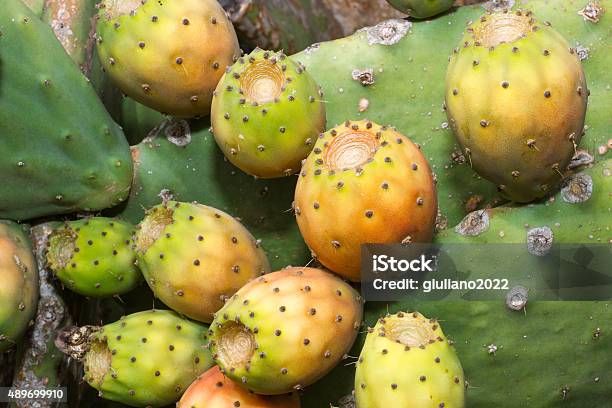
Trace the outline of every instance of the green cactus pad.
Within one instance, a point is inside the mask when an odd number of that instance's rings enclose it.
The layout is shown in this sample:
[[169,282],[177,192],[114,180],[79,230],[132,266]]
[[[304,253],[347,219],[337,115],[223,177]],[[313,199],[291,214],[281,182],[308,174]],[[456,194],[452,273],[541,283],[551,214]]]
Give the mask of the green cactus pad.
[[84,357],[85,374],[84,379],[93,387],[97,389],[103,398],[136,407],[160,407],[178,401],[185,390],[198,376],[212,366],[212,359],[206,347],[207,342],[206,327],[183,318],[170,311],[154,310],[131,314],[114,323],[108,324],[89,337],[89,350]]
[[270,271],[269,262],[259,243],[241,223],[229,215],[217,209],[194,203],[185,203],[170,201],[152,208],[137,228],[134,240],[138,262],[147,282],[157,297],[174,310],[196,320],[209,323],[213,320],[213,314],[223,306],[225,300],[231,297],[238,289],[251,280]]
[[387,0],[394,8],[414,18],[422,19],[434,16],[450,9],[453,4],[453,0]]
[[441,408],[465,408],[465,381],[462,367],[453,347],[444,335],[438,321],[426,318],[418,312],[407,313],[399,312],[393,315],[387,315],[379,319],[375,327],[368,330],[368,334],[358,360],[355,381],[356,408],[399,407],[424,408],[436,407]]
[[86,79],[67,55],[49,27],[37,18],[19,0],[6,0],[0,10],[0,58],[2,66],[2,91],[0,95],[0,131],[2,135],[0,169],[4,179],[0,201],[0,216],[15,219],[24,219],[79,210],[98,210],[118,204],[127,196],[132,178],[132,166],[126,141],[119,127],[112,121]]
[[5,351],[16,343],[25,332],[35,312],[39,294],[38,279],[38,272],[29,238],[21,226],[9,221],[0,220],[0,282],[3,282],[0,286],[0,353]]
[[50,268],[68,289],[85,296],[100,297],[123,294],[133,289],[141,280],[141,273],[135,265],[136,258],[131,246],[131,238],[135,227],[127,222],[101,217],[95,217],[76,221],[68,222],[62,227],[54,230],[49,239],[46,258]]
[[278,53],[257,49],[250,54],[240,58],[226,73],[217,86],[213,100],[211,115],[213,130],[217,143],[229,161],[244,171],[257,177],[268,178],[287,176],[299,171],[301,163],[312,149],[319,133],[324,131],[326,120],[322,94],[316,83],[304,67],[288,58],[282,53]]
[[299,390],[313,383],[333,368],[349,350],[359,330],[362,316],[362,302],[358,293],[349,285],[338,278],[319,269],[309,268],[287,268],[261,277],[246,285],[236,293],[217,314],[211,326],[211,350],[214,359],[228,377],[253,392],[266,395],[277,395]]

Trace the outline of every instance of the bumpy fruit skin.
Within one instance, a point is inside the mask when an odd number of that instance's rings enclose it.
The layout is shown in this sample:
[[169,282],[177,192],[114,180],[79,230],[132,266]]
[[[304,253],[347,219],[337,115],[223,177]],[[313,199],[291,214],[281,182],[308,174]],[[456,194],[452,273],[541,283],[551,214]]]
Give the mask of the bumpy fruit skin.
[[304,239],[316,258],[329,269],[353,281],[360,280],[360,257],[361,245],[367,243],[426,242],[432,240],[437,210],[437,198],[434,180],[427,161],[416,145],[396,130],[367,121],[347,122],[323,134],[304,164],[297,183],[294,206],[298,225]]
[[103,217],[95,217],[66,223],[65,225],[53,231],[49,238],[46,256],[49,267],[67,288],[85,296],[100,297],[123,294],[133,289],[141,280],[141,273],[135,265],[136,258],[132,248],[131,240],[134,230],[134,226],[126,222]]
[[30,241],[21,226],[11,222],[0,220],[0,350],[0,354],[17,342],[26,330],[35,312],[39,293],[38,274]]
[[214,0],[153,1],[142,2],[138,0],[105,0],[101,5],[97,27],[97,46],[101,62],[106,71],[121,90],[134,99],[154,109],[170,115],[188,117],[209,114],[212,94],[226,67],[232,63],[240,54],[237,38],[232,25],[221,6]]
[[320,89],[303,65],[297,63],[286,57],[282,52],[278,53],[257,49],[247,56],[240,58],[224,76],[217,86],[213,99],[211,117],[215,139],[229,161],[247,173],[262,178],[271,178],[291,175],[299,171],[302,161],[310,152],[319,133],[324,131],[326,122],[325,110]]
[[535,20],[530,12],[518,10],[513,12],[487,14],[469,26],[461,43],[451,57],[446,80],[446,108],[450,124],[465,154],[466,159],[481,176],[497,185],[499,190],[505,197],[518,202],[528,202],[548,194],[562,180],[564,171],[582,137],[588,94],[584,73],[578,56],[561,35],[547,24]]
[[223,375],[218,366],[214,366],[192,383],[183,396],[177,405],[177,408],[228,408],[232,407],[249,408],[300,408],[300,399],[296,392],[289,395],[277,396],[264,396],[255,394],[248,391],[238,385]]
[[453,0],[387,0],[389,4],[398,10],[412,17],[420,19],[431,17],[449,10],[453,4]]
[[231,216],[215,208],[193,203],[182,203],[172,201],[152,208],[138,227],[135,237],[135,242],[138,264],[147,282],[157,297],[174,310],[194,319],[205,322],[212,322],[214,313],[222,307],[224,301],[250,280],[270,271],[270,267],[266,256],[260,245],[244,226]]
[[426,318],[418,312],[400,313],[381,318],[374,328],[370,329],[358,361],[355,382],[356,408],[384,408],[391,407],[414,408],[465,408],[465,391],[463,370],[454,349],[445,337],[437,320]]
[[147,406],[163,406],[177,401],[195,378],[212,366],[212,359],[206,347],[207,341],[207,327],[181,317],[174,312],[162,310],[153,310],[131,314],[116,322],[106,325],[89,337],[89,349],[83,359],[85,374],[84,378],[90,385],[98,390],[101,397],[132,406],[142,407]]
[[235,294],[217,314],[211,326],[211,351],[216,362],[228,377],[244,387],[258,394],[276,395],[302,389],[316,381],[332,369],[350,349],[358,333],[363,313],[362,301],[358,293],[344,281],[320,269],[308,268],[287,268],[261,277],[247,284]]

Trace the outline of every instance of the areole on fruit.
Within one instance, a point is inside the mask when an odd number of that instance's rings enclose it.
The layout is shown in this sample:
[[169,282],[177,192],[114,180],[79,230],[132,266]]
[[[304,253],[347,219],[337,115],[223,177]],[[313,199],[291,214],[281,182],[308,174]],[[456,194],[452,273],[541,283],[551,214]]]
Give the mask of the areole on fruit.
[[230,367],[243,367],[249,363],[256,349],[256,342],[252,332],[242,324],[235,322],[226,322],[218,329],[218,333],[217,347],[216,351],[218,360],[224,365]]
[[368,131],[363,131],[347,130],[340,133],[332,139],[331,143],[324,149],[323,160],[328,170],[345,170],[358,168],[366,164],[372,159],[380,144],[379,139],[373,134]]
[[283,88],[286,84],[286,78],[281,68],[277,63],[273,64],[265,60],[258,60],[251,63],[240,76],[240,86],[247,101],[262,104],[273,102],[280,97]]

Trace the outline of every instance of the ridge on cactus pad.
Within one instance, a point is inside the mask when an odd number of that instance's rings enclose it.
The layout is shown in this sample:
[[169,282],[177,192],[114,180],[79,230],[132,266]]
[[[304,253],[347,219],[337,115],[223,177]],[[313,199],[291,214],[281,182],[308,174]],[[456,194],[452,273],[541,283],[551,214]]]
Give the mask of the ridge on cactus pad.
[[301,170],[295,193],[294,209],[299,228],[314,257],[331,270],[353,281],[360,281],[360,256],[362,243],[428,242],[432,239],[437,211],[437,201],[435,183],[427,161],[418,147],[407,138],[394,129],[365,120],[352,122],[348,121],[321,135]]
[[0,8],[0,53],[1,75],[0,112],[0,172],[4,177],[0,193],[0,217],[18,220],[77,211],[96,211],[119,204],[127,197],[132,179],[132,163],[128,146],[122,131],[112,120],[89,83],[67,54],[49,26],[41,21],[20,0],[5,0]]
[[220,370],[218,366],[214,366],[192,383],[181,399],[177,404],[177,408],[227,408],[231,407],[250,408],[300,408],[300,399],[296,392],[287,395],[271,396],[258,395],[244,389],[225,376]]
[[30,322],[36,311],[39,293],[39,278],[31,243],[29,238],[21,226],[9,221],[0,220],[0,350],[0,354],[15,345],[28,328]]
[[434,319],[427,319],[418,312],[408,313],[398,312],[397,314],[385,316],[379,319],[375,327],[369,330],[357,364],[355,382],[356,408],[381,408],[394,407],[427,408],[433,407],[452,408],[465,408],[465,384],[463,370],[454,349],[444,335],[439,323]]
[[99,18],[97,26],[97,48],[102,65],[115,84],[126,94],[140,103],[166,114],[183,117],[208,116],[213,92],[226,67],[241,54],[234,29],[225,12],[216,0],[149,1],[131,0],[105,0],[100,4]]
[[529,10],[487,13],[468,26],[463,39],[451,57],[446,80],[446,108],[450,124],[469,162],[476,172],[496,184],[501,194],[515,202],[528,202],[550,193],[564,177],[563,173],[576,150],[582,136],[589,91],[578,53],[549,23],[537,21]]
[[123,294],[134,288],[141,280],[141,273],[135,265],[135,255],[131,247],[131,239],[133,234],[134,226],[126,222],[102,217],[94,217],[86,219],[68,222],[63,226],[54,230],[49,237],[46,256],[49,267],[66,287],[84,296],[101,297]]
[[211,327],[210,348],[216,363],[220,366],[225,375],[245,388],[259,394],[277,395],[300,390],[318,380],[340,362],[353,344],[361,323],[363,307],[360,295],[349,285],[340,279],[320,269],[291,267],[263,276],[247,284],[234,295],[216,315]]
[[302,161],[310,152],[319,133],[324,131],[326,120],[322,93],[314,80],[301,64],[293,61],[284,54],[256,49],[250,54],[240,58],[224,75],[217,87],[213,99],[211,117],[214,136],[219,146],[229,161],[244,171],[256,177],[271,178],[291,175],[299,170]]
[[142,271],[147,282],[157,297],[174,310],[196,320],[209,323],[213,320],[213,314],[223,306],[224,302],[246,283],[270,271],[269,262],[259,243],[241,223],[231,216],[217,209],[199,204],[168,201],[151,209],[137,228],[134,241],[138,265]]

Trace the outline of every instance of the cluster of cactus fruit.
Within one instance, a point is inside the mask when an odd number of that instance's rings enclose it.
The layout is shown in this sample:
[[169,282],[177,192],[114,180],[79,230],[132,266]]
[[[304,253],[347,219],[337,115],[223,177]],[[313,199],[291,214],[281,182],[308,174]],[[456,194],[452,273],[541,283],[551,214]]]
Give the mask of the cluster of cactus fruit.
[[[258,48],[243,54],[231,21],[217,0],[104,0],[94,9],[83,0],[72,22],[57,3],[43,9],[19,0],[7,0],[0,9],[0,169],[5,176],[0,199],[0,224],[0,353],[14,349],[24,337],[39,306],[39,269],[51,271],[57,287],[76,294],[77,302],[130,303],[134,296],[164,303],[127,312],[118,320],[84,319],[56,333],[55,346],[82,364],[84,381],[98,391],[98,397],[131,406],[279,408],[320,407],[337,401],[341,390],[356,408],[461,407],[500,400],[476,392],[471,402],[466,374],[485,382],[475,371],[484,363],[464,346],[500,325],[515,328],[516,312],[525,309],[528,290],[524,287],[505,309],[494,302],[432,304],[413,301],[394,305],[395,314],[365,304],[358,290],[363,243],[398,243],[513,242],[525,244],[526,254],[543,256],[554,242],[573,242],[574,231],[588,225],[588,237],[578,242],[612,243],[609,200],[612,165],[608,159],[577,173],[596,159],[578,149],[591,124],[600,136],[612,98],[597,99],[590,90],[599,89],[582,62],[589,50],[553,28],[539,0],[527,1],[536,13],[497,1],[451,11],[451,0],[387,0],[410,19],[391,20],[335,42],[316,45],[295,56]],[[52,226],[36,260],[24,220],[36,225],[58,215],[65,218]],[[609,23],[602,0],[574,13],[586,30]],[[594,302],[581,302],[580,311],[600,320],[592,352],[605,355],[600,326],[611,322]],[[457,42],[444,28],[465,23],[463,37],[446,61],[447,49],[436,50],[433,41]],[[417,76],[428,72],[429,52],[437,63],[421,104]],[[584,388],[592,407],[609,403],[609,378],[603,391]],[[519,383],[517,363],[506,360],[506,368],[489,367]],[[538,389],[518,406],[534,399],[550,403],[550,390]],[[587,44],[594,50],[612,39],[609,30]],[[588,374],[605,375],[605,362],[594,362]],[[88,32],[93,20],[95,48],[78,36]],[[445,336],[438,319],[464,344],[456,344]],[[400,78],[407,83],[399,101],[392,100]],[[561,0],[555,0],[551,18],[566,11]],[[339,364],[353,354],[358,354],[354,369]],[[459,206],[451,202],[454,193],[471,197]],[[428,121],[432,115],[448,122],[434,129]],[[461,328],[457,323],[469,317],[481,323]],[[550,313],[547,308],[538,318],[542,325]],[[559,387],[564,401],[571,387]],[[493,355],[499,348],[492,343],[486,350]],[[463,164],[460,177],[451,169]],[[560,224],[557,214],[570,214]],[[542,334],[538,341],[556,341]],[[288,266],[313,262],[313,267]],[[499,206],[505,199],[517,204]]]

